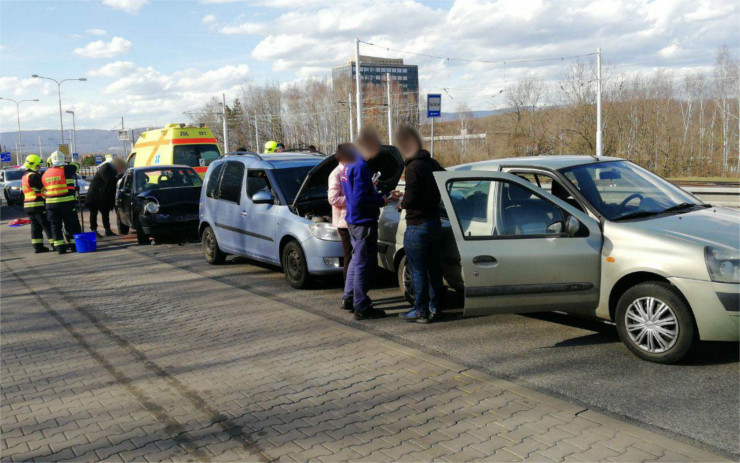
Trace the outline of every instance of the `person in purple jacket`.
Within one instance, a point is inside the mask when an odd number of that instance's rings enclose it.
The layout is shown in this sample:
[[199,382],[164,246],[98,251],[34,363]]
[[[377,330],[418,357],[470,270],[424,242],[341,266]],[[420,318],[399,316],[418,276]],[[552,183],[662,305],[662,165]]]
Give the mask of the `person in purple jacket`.
[[343,300],[353,300],[354,318],[360,320],[382,318],[387,315],[384,311],[373,307],[372,300],[367,296],[373,272],[377,264],[378,219],[381,207],[385,206],[389,200],[377,191],[373,179],[373,175],[366,162],[377,155],[381,147],[379,135],[374,129],[366,128],[360,132],[357,143],[359,154],[355,153],[355,161],[346,165],[341,175],[341,182],[346,201],[346,219],[353,249],[352,256],[345,284]]

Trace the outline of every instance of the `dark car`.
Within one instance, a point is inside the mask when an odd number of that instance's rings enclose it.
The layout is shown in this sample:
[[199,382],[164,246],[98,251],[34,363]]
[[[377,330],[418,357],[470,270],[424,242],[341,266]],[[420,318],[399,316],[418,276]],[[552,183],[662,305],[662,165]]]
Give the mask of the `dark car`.
[[148,166],[129,169],[119,182],[116,197],[116,218],[119,232],[126,235],[132,227],[136,232],[138,244],[148,244],[151,236],[157,241],[162,237],[177,238],[197,234],[199,198],[203,181],[193,167],[174,165],[168,166]]
[[[0,171],[0,183],[3,188],[3,193],[6,204],[10,206],[15,205],[22,205],[24,199],[21,185],[22,177],[27,171],[26,169],[18,168],[6,169]],[[80,199],[84,201],[89,187],[89,182],[83,179],[87,177],[77,174],[77,181],[79,188]],[[39,171],[42,175],[47,169],[43,168]]]

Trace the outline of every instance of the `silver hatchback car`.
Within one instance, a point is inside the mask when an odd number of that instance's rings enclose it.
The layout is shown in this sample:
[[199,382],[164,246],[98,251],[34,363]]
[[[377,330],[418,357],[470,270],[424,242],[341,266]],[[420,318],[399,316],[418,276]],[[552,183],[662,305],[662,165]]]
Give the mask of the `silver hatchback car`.
[[[445,278],[451,286],[464,290],[466,315],[536,312],[550,310],[574,313],[615,322],[621,339],[633,353],[646,360],[661,363],[673,363],[687,356],[699,340],[738,341],[740,334],[740,212],[708,205],[667,181],[630,162],[617,158],[581,156],[545,156],[501,159],[458,166],[435,175],[446,211],[444,256]],[[402,236],[406,222],[387,207],[380,223],[380,265],[397,272],[404,283]]]

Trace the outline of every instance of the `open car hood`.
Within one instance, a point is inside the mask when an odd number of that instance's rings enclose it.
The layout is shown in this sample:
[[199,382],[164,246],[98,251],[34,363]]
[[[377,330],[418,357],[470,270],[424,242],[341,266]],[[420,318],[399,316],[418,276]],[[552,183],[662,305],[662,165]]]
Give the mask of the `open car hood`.
[[[377,186],[379,191],[387,193],[395,189],[397,186],[404,169],[404,165],[402,157],[398,149],[390,145],[382,145],[380,151],[376,157],[367,163],[372,173],[380,172],[381,176]],[[316,192],[321,187],[325,199],[327,196],[328,184],[328,177],[338,164],[338,161],[332,156],[328,156],[309,171],[294,200],[292,207],[295,208],[296,204],[307,198],[309,192],[314,192],[310,194],[310,199],[317,199],[318,195]]]

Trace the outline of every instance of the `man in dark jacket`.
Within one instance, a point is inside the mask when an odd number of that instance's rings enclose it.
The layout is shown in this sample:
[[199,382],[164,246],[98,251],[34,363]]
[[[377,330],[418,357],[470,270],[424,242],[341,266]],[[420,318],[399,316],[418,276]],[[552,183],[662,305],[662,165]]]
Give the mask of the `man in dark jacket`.
[[441,225],[439,208],[441,197],[432,173],[444,170],[431,156],[429,152],[423,149],[421,138],[416,130],[410,127],[400,128],[396,135],[396,142],[405,159],[405,193],[398,207],[405,209],[407,226],[404,236],[404,248],[406,252],[407,264],[411,272],[415,298],[413,310],[399,315],[404,320],[426,323],[438,316],[441,299],[444,293],[441,259]]
[[344,299],[353,300],[355,319],[360,320],[386,317],[386,312],[373,308],[371,299],[367,296],[373,272],[377,262],[378,219],[381,207],[387,204],[387,199],[376,190],[373,179],[373,175],[368,166],[367,161],[377,155],[381,147],[380,139],[376,131],[364,128],[358,139],[359,154],[355,154],[356,160],[345,167],[341,175],[341,182],[346,201],[346,219],[353,250],[345,285]]
[[118,180],[125,171],[126,167],[125,162],[120,158],[113,158],[110,162],[106,162],[101,165],[90,183],[85,203],[89,210],[90,214],[90,231],[96,231],[98,227],[97,218],[98,211],[100,213],[106,237],[115,235],[110,226],[109,213],[114,208],[116,189]]

